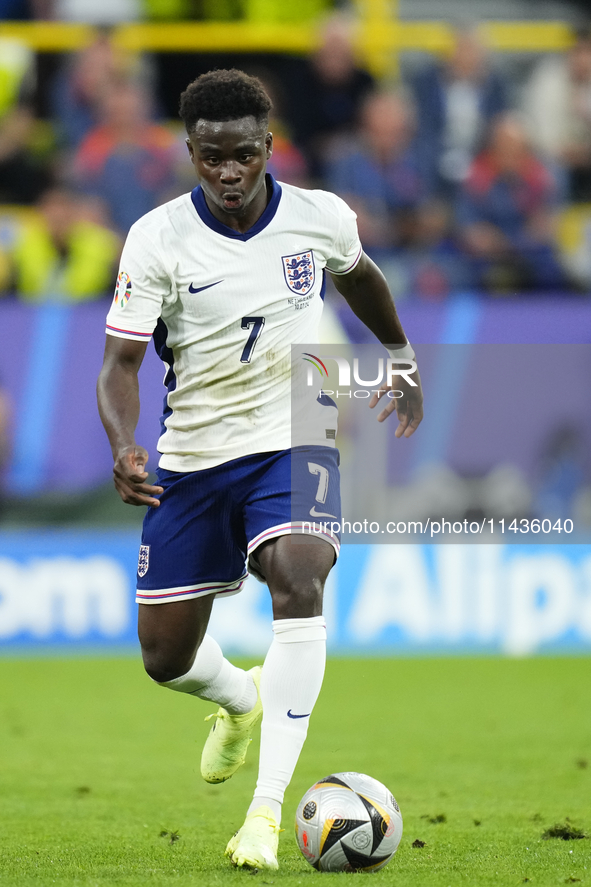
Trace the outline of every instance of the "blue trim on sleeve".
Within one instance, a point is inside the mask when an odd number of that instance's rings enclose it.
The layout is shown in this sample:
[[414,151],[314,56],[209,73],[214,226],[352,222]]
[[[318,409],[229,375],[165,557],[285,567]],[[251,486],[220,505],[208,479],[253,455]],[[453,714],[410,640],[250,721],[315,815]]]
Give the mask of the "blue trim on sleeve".
[[322,269],[322,283],[321,287],[320,294],[319,294],[322,301],[324,301],[325,297],[326,289],[326,269]]
[[212,213],[208,206],[201,185],[197,186],[191,193],[191,199],[199,217],[208,227],[217,233],[235,240],[247,241],[258,234],[268,226],[276,214],[281,197],[282,191],[281,187],[269,173],[266,173],[266,182],[271,188],[271,197],[263,213],[251,228],[246,233],[241,233],[219,221]]
[[167,364],[169,368],[164,379],[164,384],[167,389],[163,404],[163,413],[160,419],[161,431],[161,437],[167,430],[165,423],[166,419],[172,414],[172,409],[168,402],[168,396],[176,389],[177,379],[174,369],[174,355],[172,350],[166,343],[168,333],[168,329],[162,318],[159,318],[153,334],[153,339],[156,351],[161,360]]

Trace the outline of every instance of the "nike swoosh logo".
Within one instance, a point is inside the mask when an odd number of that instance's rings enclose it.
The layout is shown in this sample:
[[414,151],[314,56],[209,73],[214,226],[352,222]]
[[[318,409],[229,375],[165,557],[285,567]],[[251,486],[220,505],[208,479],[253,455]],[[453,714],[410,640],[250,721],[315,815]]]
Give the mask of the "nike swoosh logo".
[[221,280],[214,283],[200,287],[194,288],[191,283],[189,286],[189,293],[195,294],[217,285],[224,281]]
[[316,507],[315,506],[310,510],[309,514],[313,517],[331,517],[337,519],[337,516],[333,514],[320,512],[316,511]]
[[287,711],[287,716],[292,719],[297,719],[302,718],[309,717],[311,713],[305,714],[292,714],[291,709]]

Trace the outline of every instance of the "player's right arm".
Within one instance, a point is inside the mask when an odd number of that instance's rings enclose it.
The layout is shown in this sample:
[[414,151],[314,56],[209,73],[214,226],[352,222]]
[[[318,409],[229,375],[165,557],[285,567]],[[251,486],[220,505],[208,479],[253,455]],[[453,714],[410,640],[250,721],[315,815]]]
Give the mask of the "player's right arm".
[[114,484],[121,498],[127,504],[157,507],[160,501],[155,497],[163,492],[162,487],[149,485],[145,482],[148,475],[145,469],[148,458],[147,450],[135,443],[135,430],[138,421],[140,408],[138,374],[148,343],[107,335],[103,365],[97,384],[97,397],[100,416],[111,446],[114,462]]
[[140,407],[138,374],[146,349],[162,311],[163,301],[171,292],[171,279],[162,257],[160,247],[146,234],[146,224],[154,226],[158,221],[155,211],[130,228],[124,247],[113,301],[107,316],[105,356],[97,387],[99,411],[113,452],[115,487],[124,502],[132,505],[157,507],[160,501],[154,497],[162,493],[162,488],[146,484],[148,474],[145,469],[148,458],[146,450],[134,442]]

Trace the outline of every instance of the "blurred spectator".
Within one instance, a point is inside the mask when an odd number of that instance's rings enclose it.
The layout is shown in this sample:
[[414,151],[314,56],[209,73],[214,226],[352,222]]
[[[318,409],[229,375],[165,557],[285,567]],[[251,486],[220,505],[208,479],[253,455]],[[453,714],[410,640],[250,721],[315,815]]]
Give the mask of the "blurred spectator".
[[51,115],[57,125],[59,141],[67,148],[76,148],[92,128],[99,124],[100,109],[104,94],[113,80],[125,78],[135,80],[144,84],[147,90],[152,78],[150,67],[142,56],[132,53],[125,53],[115,48],[108,32],[100,30],[93,42],[78,53],[68,58],[55,77],[51,91]]
[[286,114],[297,144],[302,146],[312,166],[313,175],[318,176],[329,144],[341,136],[352,132],[363,100],[373,88],[374,82],[370,74],[356,65],[353,48],[353,24],[341,15],[336,15],[327,20],[322,30],[320,47],[307,63],[302,73],[292,85],[289,105],[286,109]]
[[465,290],[469,287],[470,281],[464,257],[451,229],[451,209],[448,202],[438,199],[430,199],[417,209],[415,238],[407,254],[408,274],[408,294],[429,301],[441,301],[454,292]]
[[556,181],[551,172],[531,150],[524,126],[516,115],[508,113],[499,117],[492,129],[488,147],[475,159],[458,200],[457,215],[462,240],[471,265],[475,284],[490,292],[501,294],[535,290],[559,290],[569,285],[558,260],[554,242],[554,217],[560,196]]
[[79,195],[64,188],[54,188],[44,193],[38,204],[38,212],[25,216],[16,226],[12,243],[6,249],[0,267],[4,272],[5,279],[0,281],[0,290],[12,289],[22,298],[28,301],[39,301],[53,299],[76,302],[100,296],[110,289],[113,274],[120,252],[120,240],[114,233],[96,221],[97,210],[91,201],[81,200]]
[[150,108],[148,95],[142,87],[127,79],[114,79],[103,92],[100,111],[102,124],[91,131],[83,141],[75,158],[75,175],[78,185],[87,193],[100,197],[108,207],[111,223],[124,234],[136,220],[159,204],[174,183],[174,137],[165,127],[150,122]]
[[505,83],[498,73],[491,68],[488,54],[476,31],[472,30],[460,30],[456,35],[453,53],[444,63],[431,63],[415,77],[413,84],[418,115],[418,148],[422,169],[431,191],[451,195],[465,179],[476,152],[481,149],[490,121],[498,114],[508,108]]
[[300,187],[309,187],[308,166],[304,155],[294,144],[287,124],[284,119],[285,101],[285,96],[282,84],[269,70],[253,70],[248,72],[260,78],[272,102],[272,108],[269,123],[269,129],[273,135],[273,153],[268,165],[269,171],[277,180]]
[[309,187],[307,164],[303,155],[288,137],[283,123],[278,119],[274,118],[269,121],[270,130],[273,134],[273,153],[268,165],[268,170],[277,180],[303,188]]
[[33,70],[34,58],[31,50],[18,40],[0,38],[0,203],[32,203],[49,183],[49,172],[33,155],[28,146],[35,124],[32,105],[35,82]]
[[98,111],[101,97],[110,80],[115,76],[117,69],[117,59],[107,33],[99,34],[92,44],[67,61],[55,78],[51,94],[52,116],[57,125],[59,139],[69,148],[75,148],[92,128],[98,123]]
[[412,110],[402,95],[390,93],[374,93],[366,99],[362,109],[357,139],[327,165],[326,181],[329,188],[344,198],[357,213],[361,239],[370,254],[378,258],[414,241],[416,223],[416,210],[426,193],[418,170],[412,145],[414,126]]
[[578,33],[574,44],[568,52],[560,57],[550,56],[542,59],[534,70],[524,90],[524,110],[529,120],[531,137],[534,145],[549,158],[565,166],[568,171],[569,198],[576,201],[591,201],[591,34],[587,31]]

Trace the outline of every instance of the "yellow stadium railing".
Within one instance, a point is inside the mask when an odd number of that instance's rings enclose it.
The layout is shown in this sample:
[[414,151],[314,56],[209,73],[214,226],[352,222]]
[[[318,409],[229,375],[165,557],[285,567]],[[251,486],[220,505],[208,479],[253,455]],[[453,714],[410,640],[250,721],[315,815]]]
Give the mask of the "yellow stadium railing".
[[[311,23],[283,25],[233,21],[229,22],[135,23],[116,26],[111,34],[115,44],[129,51],[174,52],[267,52],[308,54],[318,46],[319,30]],[[433,53],[446,53],[453,43],[453,29],[444,22],[402,21],[392,14],[393,3],[386,0],[356,0],[360,14],[356,38],[359,55],[376,75],[386,74],[400,51],[425,51]],[[486,22],[479,27],[485,41],[493,50],[504,52],[557,52],[565,50],[572,42],[572,30],[562,22],[505,22]],[[40,52],[68,52],[80,49],[92,41],[95,31],[91,26],[74,22],[0,22],[0,37],[15,37],[25,42],[34,50]]]

